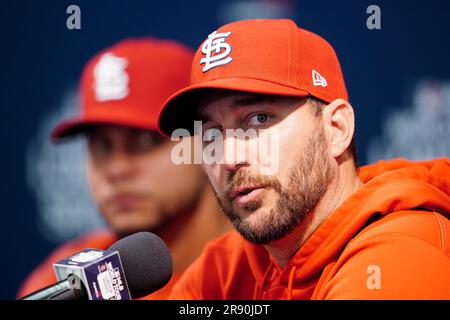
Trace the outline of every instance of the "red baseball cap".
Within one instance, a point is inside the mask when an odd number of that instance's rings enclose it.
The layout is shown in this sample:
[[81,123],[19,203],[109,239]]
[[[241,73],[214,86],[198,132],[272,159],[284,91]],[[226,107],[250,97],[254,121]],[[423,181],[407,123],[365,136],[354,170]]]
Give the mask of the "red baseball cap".
[[81,93],[81,113],[78,117],[61,122],[52,131],[51,138],[55,140],[76,134],[92,125],[111,124],[147,130],[157,130],[157,116],[161,105],[170,95],[189,84],[189,75],[194,51],[176,42],[168,40],[158,40],[150,38],[141,39],[129,39],[122,41],[111,47],[104,50],[91,59],[83,70],[80,87]]
[[172,95],[162,106],[158,120],[160,133],[170,136],[173,131],[178,128],[192,129],[195,118],[195,98],[206,89],[223,89],[275,95],[294,96],[314,96],[328,103],[338,98],[349,99],[340,65],[334,49],[328,42],[316,34],[300,28],[293,21],[285,19],[259,19],[234,22],[223,26],[209,35],[207,39],[202,43],[195,54],[191,70],[191,81],[189,85]]

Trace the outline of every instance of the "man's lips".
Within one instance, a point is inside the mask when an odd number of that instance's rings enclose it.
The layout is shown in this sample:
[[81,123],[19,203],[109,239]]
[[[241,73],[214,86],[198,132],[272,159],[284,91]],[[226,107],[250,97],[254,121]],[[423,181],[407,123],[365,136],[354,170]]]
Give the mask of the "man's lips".
[[237,202],[238,204],[243,205],[247,204],[248,202],[256,200],[256,197],[264,190],[265,186],[261,185],[259,186],[243,186],[233,189],[229,194],[230,197],[233,202]]
[[119,211],[127,211],[133,209],[137,204],[140,200],[140,196],[137,195],[132,193],[123,193],[119,194],[116,194],[112,196],[108,199],[108,201],[112,207]]

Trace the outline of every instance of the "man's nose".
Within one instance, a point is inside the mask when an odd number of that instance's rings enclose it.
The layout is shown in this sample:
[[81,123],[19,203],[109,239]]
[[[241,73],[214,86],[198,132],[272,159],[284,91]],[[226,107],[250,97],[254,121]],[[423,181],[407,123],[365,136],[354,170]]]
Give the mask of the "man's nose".
[[132,176],[135,169],[134,168],[132,157],[125,152],[120,150],[116,150],[110,154],[110,156],[104,164],[107,177],[109,179],[112,181],[118,181],[122,180],[127,179]]
[[240,168],[245,167],[250,165],[250,162],[248,158],[249,153],[248,146],[245,140],[240,139],[236,137],[229,137],[224,140],[223,159],[223,167],[228,171],[236,171]]

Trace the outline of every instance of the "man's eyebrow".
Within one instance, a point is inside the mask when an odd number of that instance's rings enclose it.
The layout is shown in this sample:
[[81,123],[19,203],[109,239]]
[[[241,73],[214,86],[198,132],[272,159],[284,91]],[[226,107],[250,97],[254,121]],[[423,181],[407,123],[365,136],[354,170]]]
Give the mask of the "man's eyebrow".
[[202,112],[200,112],[197,116],[198,119],[203,123],[205,123],[211,121],[211,117],[210,116],[205,114]]
[[[245,107],[249,107],[258,104],[270,102],[274,100],[274,98],[269,95],[251,95],[249,96],[239,97],[235,99],[231,102],[230,108],[234,110],[240,108]],[[203,112],[203,109],[198,112],[197,116],[202,122],[206,122],[211,121],[211,117]]]

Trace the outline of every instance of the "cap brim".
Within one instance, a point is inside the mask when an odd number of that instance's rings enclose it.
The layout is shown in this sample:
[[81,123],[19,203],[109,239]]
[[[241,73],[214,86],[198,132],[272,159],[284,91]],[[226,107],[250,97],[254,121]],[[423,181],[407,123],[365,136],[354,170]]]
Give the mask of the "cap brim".
[[173,131],[180,128],[186,129],[193,135],[193,126],[196,119],[196,99],[204,90],[213,89],[222,89],[226,90],[266,94],[305,97],[311,95],[307,91],[263,80],[246,78],[225,78],[201,83],[187,87],[177,92],[167,99],[160,111],[158,119],[158,129],[161,134],[165,136],[170,137]]
[[88,118],[90,119],[82,118],[75,118],[66,120],[59,123],[52,131],[50,135],[51,140],[56,141],[66,138],[72,137],[78,134],[82,133],[86,131],[90,128],[94,126],[103,125],[114,125],[121,126],[138,129],[147,130],[158,130],[156,123],[152,123],[149,119],[133,119],[133,121],[128,120],[121,118],[113,118],[107,119],[103,118]]

